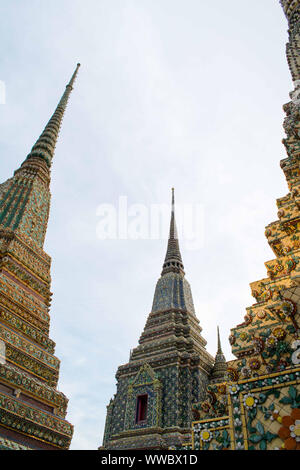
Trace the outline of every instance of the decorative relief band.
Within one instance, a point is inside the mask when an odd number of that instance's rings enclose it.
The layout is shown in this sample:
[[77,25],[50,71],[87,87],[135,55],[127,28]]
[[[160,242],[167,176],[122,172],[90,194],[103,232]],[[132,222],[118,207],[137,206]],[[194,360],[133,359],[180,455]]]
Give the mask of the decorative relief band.
[[37,398],[44,400],[49,404],[56,408],[57,414],[63,418],[65,417],[68,400],[64,394],[49,386],[46,383],[42,382],[36,378],[31,377],[30,375],[23,371],[22,372],[16,367],[11,364],[8,363],[4,364],[0,364],[0,377],[5,383],[7,382],[12,385],[27,392]]

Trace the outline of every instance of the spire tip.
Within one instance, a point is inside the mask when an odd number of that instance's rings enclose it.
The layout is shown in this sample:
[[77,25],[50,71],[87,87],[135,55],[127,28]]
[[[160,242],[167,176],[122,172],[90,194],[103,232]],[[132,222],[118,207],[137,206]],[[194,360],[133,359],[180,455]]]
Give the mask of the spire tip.
[[218,352],[222,352],[221,344],[220,333],[219,326],[217,326],[217,336],[218,348]]
[[[63,116],[65,110],[68,102],[69,96],[73,88],[74,81],[75,81],[78,70],[80,63],[77,63],[77,66],[68,84],[66,85],[66,89],[59,102],[54,113],[48,122],[43,132],[38,139],[35,144],[32,148],[25,161],[32,157],[39,157],[43,159],[46,163],[49,168],[51,167],[52,160]],[[48,137],[50,133],[51,137]]]
[[175,202],[174,189],[174,188],[173,186],[172,189],[172,205],[174,209]]

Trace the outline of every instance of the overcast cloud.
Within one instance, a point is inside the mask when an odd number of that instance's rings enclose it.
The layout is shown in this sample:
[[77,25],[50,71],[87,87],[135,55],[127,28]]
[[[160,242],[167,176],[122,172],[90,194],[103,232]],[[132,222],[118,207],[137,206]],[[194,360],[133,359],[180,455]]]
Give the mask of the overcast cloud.
[[51,189],[53,197],[45,249],[52,257],[52,282],[51,337],[57,343],[56,354],[61,360],[59,389],[69,397],[68,419],[75,425],[72,449],[95,449],[102,443],[106,406],[115,392],[115,373],[118,366],[128,361],[130,349],[136,346],[152,304],[155,284],[160,274],[166,248],[166,240],[98,240],[96,232],[98,222],[97,209],[103,203],[117,205],[120,196],[126,196],[129,204],[170,204],[170,187],[175,186],[177,204],[201,205],[203,212],[203,238],[197,250],[191,250],[184,239],[180,243],[187,278],[191,284],[195,305],[209,352],[216,353],[216,325],[220,326],[223,348],[228,360],[232,358],[228,341],[230,329],[243,320],[245,308],[254,303],[248,283],[266,277],[264,263],[274,257],[264,236],[264,227],[277,218],[276,199],[288,192],[279,161],[286,155],[280,140],[284,137],[282,105],[289,100],[288,94],[292,85],[285,57],[287,25],[278,0],[185,0],[22,0],[11,0],[0,4],[1,28],[1,60],[0,79],[6,83],[6,105],[0,105],[1,182],[7,179],[25,158],[53,111],[78,61],[82,64],[65,116],[53,164]]

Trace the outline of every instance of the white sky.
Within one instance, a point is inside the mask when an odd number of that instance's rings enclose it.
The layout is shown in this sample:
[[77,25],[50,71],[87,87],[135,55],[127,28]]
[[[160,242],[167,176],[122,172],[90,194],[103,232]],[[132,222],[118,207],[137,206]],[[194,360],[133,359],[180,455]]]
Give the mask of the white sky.
[[45,250],[52,256],[52,282],[51,337],[57,342],[56,355],[62,360],[59,387],[70,399],[68,418],[75,426],[72,449],[95,449],[102,443],[106,406],[115,392],[115,373],[119,365],[127,362],[130,349],[136,346],[151,307],[156,282],[160,274],[166,248],[166,240],[99,240],[96,235],[97,207],[104,203],[117,205],[119,196],[128,196],[128,204],[170,204],[170,187],[176,187],[176,204],[202,205],[204,223],[203,242],[198,250],[189,250],[183,239],[180,244],[187,278],[191,285],[197,314],[211,353],[216,353],[216,325],[220,326],[223,348],[228,360],[232,358],[228,341],[230,328],[243,321],[246,307],[255,302],[250,293],[249,283],[267,276],[264,263],[274,257],[264,237],[264,227],[277,218],[276,199],[289,191],[278,163],[286,155],[280,140],[284,137],[282,105],[289,100],[288,94],[292,85],[285,57],[287,24],[278,0],[216,0],[212,2],[201,0],[75,0],[11,0],[0,4],[2,60],[0,78],[6,85],[6,105],[0,105],[1,182],[7,179],[25,158],[53,111],[78,61],[82,64],[65,116],[54,160],[51,189],[53,197]]

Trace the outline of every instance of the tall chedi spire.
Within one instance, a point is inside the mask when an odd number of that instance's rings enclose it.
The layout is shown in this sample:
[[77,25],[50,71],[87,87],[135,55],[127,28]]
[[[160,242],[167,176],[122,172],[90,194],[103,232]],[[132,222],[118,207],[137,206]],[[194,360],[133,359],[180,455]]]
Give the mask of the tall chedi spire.
[[[300,414],[299,401],[300,385],[299,381],[300,369],[300,196],[300,46],[300,0],[281,0],[281,4],[288,20],[289,28],[289,40],[286,47],[287,59],[295,89],[290,95],[291,100],[283,107],[286,114],[284,125],[286,136],[283,141],[288,156],[279,161],[287,182],[288,194],[277,199],[278,219],[267,225],[265,233],[269,245],[274,254],[273,258],[265,263],[267,273],[264,278],[250,284],[254,303],[246,309],[244,320],[231,330],[230,342],[235,359],[227,363],[228,384],[214,381],[215,369],[212,373],[212,383],[208,386],[206,399],[194,407],[198,412],[197,421],[193,426],[194,436],[193,445],[195,449],[213,450],[217,449],[248,450],[300,450],[299,433]],[[217,432],[211,431],[218,428]]]
[[0,449],[68,449],[73,433],[73,426],[65,420],[68,401],[64,394],[57,390],[60,361],[54,356],[55,344],[49,337],[49,312],[51,300],[50,284],[51,280],[50,272],[51,258],[43,251],[43,247],[48,221],[50,202],[50,170],[60,127],[66,106],[79,68],[79,63],[54,113],[24,162],[9,180],[0,185],[0,342],[5,351],[5,360],[0,362]]
[[172,191],[172,203],[170,229],[167,251],[161,275],[156,286],[152,308],[139,341],[139,345],[131,352],[129,363],[119,367],[116,375],[118,382],[116,395],[107,408],[107,416],[103,444],[103,448],[112,449],[164,449],[191,439],[190,430],[192,418],[192,403],[200,400],[205,391],[214,361],[205,348],[206,342],[201,335],[201,328],[195,313],[190,285],[186,279],[179,247],[175,217],[174,189]]

